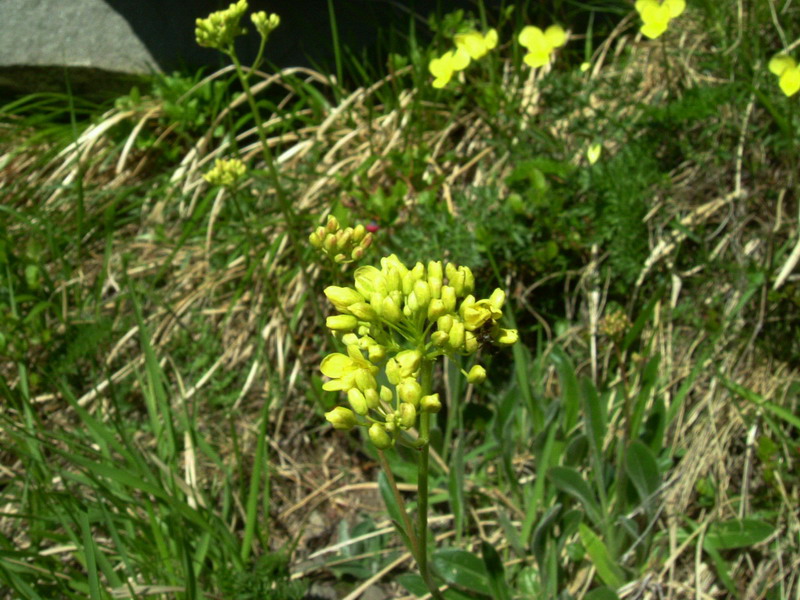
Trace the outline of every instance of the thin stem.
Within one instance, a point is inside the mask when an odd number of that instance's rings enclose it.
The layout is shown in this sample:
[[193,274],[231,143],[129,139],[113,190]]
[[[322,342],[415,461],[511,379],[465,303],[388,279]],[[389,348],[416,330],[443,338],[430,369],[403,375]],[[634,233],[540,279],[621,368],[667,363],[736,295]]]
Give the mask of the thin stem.
[[404,503],[395,479],[384,453],[380,448],[377,451],[380,463],[390,485],[403,518],[403,526],[410,541],[412,547],[409,549],[416,560],[419,554],[419,542],[417,538],[410,518],[407,512],[404,508]]
[[[428,519],[428,499],[429,454],[430,424],[431,414],[423,411],[419,418],[420,425],[419,434],[419,440],[424,443],[419,450],[418,475],[418,535],[417,533],[419,549],[417,560],[421,575],[433,598],[443,600],[441,593],[431,577],[428,566],[427,545]],[[424,395],[430,394],[431,390],[433,365],[435,361],[423,360],[421,368],[421,385]]]

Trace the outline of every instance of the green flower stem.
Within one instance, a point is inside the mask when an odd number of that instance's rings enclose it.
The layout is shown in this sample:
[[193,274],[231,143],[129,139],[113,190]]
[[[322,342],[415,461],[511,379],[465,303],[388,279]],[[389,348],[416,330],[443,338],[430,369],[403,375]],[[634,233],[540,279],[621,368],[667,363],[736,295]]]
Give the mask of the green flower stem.
[[416,561],[419,554],[419,542],[417,538],[410,518],[407,512],[404,508],[404,502],[390,467],[382,449],[377,449],[380,464],[392,489],[394,496],[403,518],[403,526],[410,541],[412,547],[409,548]]
[[[418,477],[418,553],[417,560],[421,575],[433,598],[443,600],[441,593],[431,577],[428,566],[427,553],[428,509],[429,491],[428,487],[429,475],[429,454],[430,426],[431,414],[424,412],[419,417],[420,428],[419,433],[419,440],[423,443],[419,450]],[[424,396],[431,392],[432,376],[434,361],[430,360],[423,360],[421,367],[421,384]]]

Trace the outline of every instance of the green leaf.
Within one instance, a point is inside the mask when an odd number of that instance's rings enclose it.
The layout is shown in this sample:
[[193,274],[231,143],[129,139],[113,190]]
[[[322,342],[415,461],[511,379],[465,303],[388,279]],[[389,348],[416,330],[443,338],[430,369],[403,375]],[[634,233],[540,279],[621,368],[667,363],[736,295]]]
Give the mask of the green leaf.
[[764,541],[774,534],[775,528],[771,525],[761,520],[750,518],[746,518],[741,520],[737,519],[712,523],[709,527],[704,539],[704,549],[726,550],[749,547]]
[[660,483],[660,479],[658,467],[656,459],[651,450],[644,444],[638,441],[635,441],[631,443],[626,452],[626,461],[628,474],[633,484],[636,489],[643,504],[650,505],[650,500],[653,494],[657,493]]
[[464,463],[462,438],[458,437],[455,443],[455,449],[452,456],[451,465],[448,481],[449,499],[450,506],[454,517],[454,526],[456,534],[456,539],[460,540],[463,532],[464,514]]
[[584,596],[584,600],[619,600],[619,596],[611,589],[607,587],[600,587],[592,590]]
[[597,534],[593,531],[584,523],[579,523],[579,532],[581,541],[585,548],[588,555],[595,567],[600,578],[605,584],[614,588],[620,587],[624,581],[624,574],[620,567],[613,561],[606,546]]
[[546,511],[538,523],[534,530],[531,545],[532,551],[541,571],[545,573],[546,567],[546,553],[547,535],[552,528],[561,510],[562,505],[557,503]]
[[434,553],[432,560],[432,565],[437,573],[449,583],[465,589],[489,596],[492,595],[486,570],[483,561],[472,553],[463,550],[453,549],[443,549]]
[[558,489],[573,497],[581,503],[587,515],[593,523],[600,525],[603,521],[600,509],[596,499],[590,487],[577,470],[571,468],[558,466],[550,468],[546,476],[551,480]]
[[562,390],[563,426],[565,432],[570,432],[576,425],[581,403],[578,382],[573,366],[569,358],[563,350],[558,347],[554,347],[551,355],[551,359],[557,369]]
[[492,597],[496,600],[511,600],[511,596],[506,582],[503,562],[496,549],[489,543],[483,541],[481,545],[481,550],[486,571],[488,575],[489,585],[492,592]]

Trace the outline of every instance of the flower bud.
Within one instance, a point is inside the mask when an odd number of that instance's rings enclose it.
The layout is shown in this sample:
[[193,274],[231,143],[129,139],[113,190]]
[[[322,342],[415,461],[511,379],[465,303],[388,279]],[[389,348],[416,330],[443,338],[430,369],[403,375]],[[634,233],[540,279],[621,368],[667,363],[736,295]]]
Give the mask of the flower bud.
[[465,281],[463,272],[459,270],[453,271],[452,275],[448,277],[448,281],[449,285],[453,288],[457,296],[463,296],[467,293],[464,291],[465,287],[464,281]]
[[445,265],[445,274],[449,281],[453,282],[452,281],[456,276],[458,270],[457,266],[453,263],[450,262]]
[[443,285],[442,279],[433,277],[428,277],[427,283],[430,289],[431,298],[435,299],[439,299],[441,296],[441,292]]
[[413,289],[413,285],[415,281],[411,272],[412,271],[408,271],[402,275],[402,291],[405,296],[411,293]]
[[492,293],[488,300],[492,307],[497,311],[501,311],[505,301],[506,295],[504,291],[500,288],[496,288]]
[[426,395],[420,399],[420,410],[425,413],[438,413],[441,409],[442,406],[439,397],[439,393],[434,393],[436,394]]
[[359,224],[353,229],[352,234],[352,238],[355,243],[361,242],[367,233],[365,228],[363,224]]
[[400,367],[395,358],[390,358],[387,362],[385,368],[385,372],[388,380],[391,384],[396,385],[400,382],[401,378],[400,371]]
[[318,249],[322,247],[322,239],[316,232],[312,232],[309,236],[309,242],[313,247]]
[[431,339],[432,343],[438,347],[443,347],[447,345],[449,341],[449,333],[442,331],[437,331],[431,334]]
[[430,283],[430,279],[437,279],[441,281],[444,276],[443,269],[441,261],[429,261],[427,268],[427,278]]
[[357,261],[363,258],[365,252],[363,247],[361,246],[357,246],[352,250],[351,254],[351,258],[353,261]]
[[386,271],[387,286],[390,291],[402,291],[402,277],[401,273],[397,268],[392,265]]
[[364,392],[366,403],[368,409],[374,409],[378,408],[380,399],[378,391],[375,389],[369,389]]
[[326,226],[327,233],[334,233],[339,230],[340,226],[338,221],[334,215],[328,215]]
[[465,337],[465,330],[463,322],[456,321],[453,324],[449,332],[449,343],[451,347],[455,349],[459,349],[463,346]]
[[457,302],[457,298],[454,287],[448,285],[441,288],[441,298],[445,306],[447,312],[455,312]]
[[462,301],[459,307],[459,314],[463,320],[465,312],[468,309],[473,307],[476,303],[476,299],[471,295],[467,295]]
[[362,391],[365,391],[369,389],[377,389],[377,382],[373,374],[366,369],[359,369],[355,375],[355,382],[358,389]]
[[357,420],[355,414],[348,408],[338,406],[325,414],[325,417],[333,426],[336,430],[349,430],[357,425]]
[[476,385],[482,383],[486,380],[487,374],[485,368],[482,366],[477,364],[472,367],[467,375],[467,379],[468,383]]
[[358,388],[351,388],[347,393],[348,402],[355,413],[362,416],[367,414],[368,408],[366,399],[363,393]]
[[388,434],[384,425],[380,423],[373,423],[369,428],[368,433],[371,441],[378,449],[386,449],[392,446],[393,441],[389,434]]
[[339,312],[347,313],[349,305],[359,302],[364,302],[364,298],[360,293],[353,289],[348,287],[328,286],[324,291],[325,295]]
[[331,234],[327,234],[323,242],[323,246],[326,252],[330,254],[336,251],[336,244],[337,240],[335,236]]
[[420,309],[426,309],[431,299],[431,295],[430,288],[427,282],[423,280],[419,280],[415,282],[413,291]]
[[337,240],[336,245],[338,250],[343,250],[351,243],[352,239],[352,229],[348,228],[337,232]]
[[390,295],[382,301],[381,313],[382,317],[387,321],[391,323],[398,323],[403,317],[403,313],[398,305]]
[[383,345],[375,343],[376,344],[371,344],[367,347],[368,355],[368,359],[373,363],[379,363],[383,361],[386,355],[386,349]]
[[452,314],[447,314],[440,316],[437,320],[437,326],[438,330],[446,333],[450,331],[455,320]]
[[372,233],[367,233],[363,239],[360,243],[360,247],[364,249],[365,250],[370,247],[372,243],[374,238]]
[[399,407],[397,419],[399,427],[402,429],[408,429],[414,426],[416,422],[417,411],[414,405],[407,402],[402,402]]
[[518,341],[518,333],[517,329],[508,329],[500,328],[497,335],[494,339],[496,343],[504,345],[512,345]]
[[381,386],[379,394],[381,400],[387,404],[391,404],[394,398],[393,393],[389,387],[385,386]]
[[419,405],[419,401],[422,395],[422,389],[420,384],[413,378],[405,378],[397,387],[398,396],[401,402],[407,402],[414,405],[415,408]]
[[406,302],[404,308],[404,314],[409,317],[418,311],[420,307],[416,294],[412,291],[406,298]]
[[358,319],[354,316],[341,314],[343,315],[337,315],[326,317],[326,326],[333,331],[353,331],[358,325]]
[[361,266],[355,272],[354,277],[356,290],[366,299],[369,300],[373,292],[377,291],[385,295],[389,292],[386,279],[382,272],[376,268],[371,266]]
[[470,355],[478,351],[479,345],[477,338],[474,333],[470,331],[465,331],[464,347],[464,351]]
[[347,262],[348,262],[348,258],[345,254],[341,253],[337,253],[333,258],[334,262],[338,264],[343,264]]
[[417,350],[405,350],[398,353],[395,358],[400,368],[400,375],[404,378],[413,376],[418,370],[420,366],[422,358],[422,354]]
[[412,275],[413,281],[416,282],[425,278],[425,266],[421,262],[417,262],[414,267],[410,271]]
[[447,312],[443,302],[441,299],[433,298],[430,302],[428,306],[427,313],[427,319],[432,322],[436,322],[439,317],[443,316]]
[[358,302],[351,304],[348,308],[348,312],[349,312],[360,320],[371,322],[377,320],[377,314],[373,307],[365,302]]
[[344,345],[347,346],[353,345],[358,346],[360,345],[360,340],[358,336],[354,333],[347,333],[342,336],[341,340]]
[[470,294],[474,289],[475,282],[473,273],[469,267],[462,267],[464,274],[464,293]]

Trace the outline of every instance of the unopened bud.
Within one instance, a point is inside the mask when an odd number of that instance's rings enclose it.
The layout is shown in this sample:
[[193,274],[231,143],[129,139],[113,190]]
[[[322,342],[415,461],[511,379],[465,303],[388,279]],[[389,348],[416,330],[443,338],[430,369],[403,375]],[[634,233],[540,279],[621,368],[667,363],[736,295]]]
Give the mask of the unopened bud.
[[352,410],[340,406],[338,406],[325,414],[325,417],[332,425],[336,430],[349,430],[357,425],[357,420],[355,415]]
[[309,236],[309,242],[313,247],[317,248],[321,248],[322,246],[322,239],[316,232],[312,232]]
[[382,401],[388,404],[391,404],[393,399],[393,393],[389,387],[385,386],[381,386],[379,394]]
[[447,345],[449,341],[449,333],[442,331],[437,331],[431,334],[431,339],[432,343],[438,347],[443,347]]
[[369,345],[367,349],[370,362],[375,363],[379,363],[385,358],[386,354],[386,348],[382,345],[378,343]]
[[406,350],[398,353],[395,357],[400,369],[400,375],[404,378],[413,376],[418,370],[420,366],[422,358],[422,354],[417,350]]
[[358,246],[353,249],[351,253],[351,257],[353,261],[357,261],[363,258],[365,251],[364,253],[364,248],[360,246]]
[[414,426],[416,422],[417,411],[413,404],[406,402],[401,402],[398,411],[398,425],[403,429],[408,429]]
[[496,288],[492,293],[488,300],[491,305],[494,309],[498,311],[502,310],[505,301],[506,295],[504,291],[500,288]]
[[470,331],[466,331],[465,333],[464,346],[465,353],[472,354],[478,351],[479,345],[477,338],[474,333]]
[[362,224],[358,224],[355,228],[353,228],[352,234],[352,238],[355,243],[359,243],[363,239],[367,232],[365,228]]
[[420,309],[426,309],[431,299],[431,295],[430,288],[427,282],[423,280],[417,280],[414,285],[414,292]]
[[442,286],[441,291],[441,298],[445,306],[447,312],[455,312],[457,302],[457,298],[454,287],[447,285],[449,286]]
[[420,399],[420,410],[425,413],[438,413],[441,409],[442,406],[439,397],[439,393],[434,393],[436,394],[426,395]]
[[482,366],[477,364],[472,367],[467,375],[467,380],[470,384],[474,384],[476,385],[482,383],[486,380],[487,374],[485,368]]
[[326,326],[333,331],[346,331],[348,332],[354,330],[358,325],[358,320],[355,316],[349,315],[334,315],[326,318]]
[[391,384],[396,385],[400,382],[401,378],[399,365],[395,359],[396,358],[390,358],[387,362],[385,368],[385,372],[388,380]]
[[352,304],[365,301],[364,297],[360,293],[353,289],[348,287],[328,286],[324,291],[325,295],[339,312],[348,312],[348,307]]
[[367,321],[371,322],[377,320],[377,314],[373,307],[369,304],[363,301],[354,303],[348,306],[348,311],[362,321]]
[[504,345],[512,345],[518,341],[518,329],[506,329],[500,328],[498,334],[494,339],[496,343]]
[[392,437],[388,434],[384,425],[380,423],[373,423],[369,428],[368,433],[371,441],[378,449],[386,449],[392,446]]
[[443,316],[447,312],[443,302],[441,299],[434,298],[430,302],[428,306],[427,315],[428,320],[432,322],[436,321],[439,317]]
[[362,391],[365,391],[369,389],[377,389],[377,382],[373,374],[367,370],[362,368],[357,371],[355,377],[355,382],[358,389]]
[[464,343],[465,335],[465,330],[463,322],[454,322],[449,332],[449,345],[455,349],[460,349]]
[[340,226],[338,221],[335,216],[329,215],[327,219],[326,227],[327,233],[334,233],[339,230]]
[[378,408],[380,399],[378,391],[375,389],[369,389],[364,392],[364,396],[366,400],[366,404],[369,409],[374,409]]
[[351,388],[347,393],[348,402],[355,413],[359,415],[366,415],[368,411],[367,402],[363,392],[356,388]]
[[384,298],[382,303],[381,316],[387,321],[391,323],[397,323],[402,319],[403,315],[400,308],[390,295],[389,297]]
[[415,407],[419,405],[419,401],[422,395],[422,389],[420,384],[414,378],[405,378],[397,388],[399,399],[403,402],[407,402],[413,404]]

